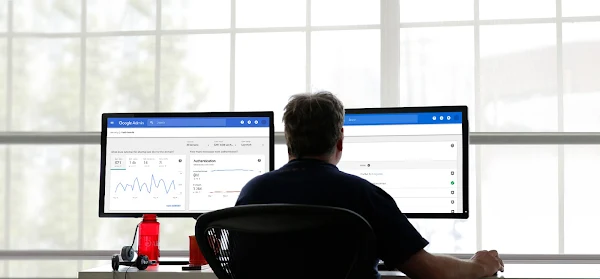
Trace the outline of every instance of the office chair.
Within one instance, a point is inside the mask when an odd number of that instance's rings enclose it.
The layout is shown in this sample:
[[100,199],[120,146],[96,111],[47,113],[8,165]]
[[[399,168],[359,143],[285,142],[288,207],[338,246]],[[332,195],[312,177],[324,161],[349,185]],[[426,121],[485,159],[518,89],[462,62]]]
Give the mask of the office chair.
[[281,204],[270,204],[266,205],[247,205],[223,209],[203,214],[196,220],[195,235],[200,249],[218,279],[277,278],[372,278],[374,274],[376,246],[374,233],[366,220],[354,212],[339,208],[318,206]]

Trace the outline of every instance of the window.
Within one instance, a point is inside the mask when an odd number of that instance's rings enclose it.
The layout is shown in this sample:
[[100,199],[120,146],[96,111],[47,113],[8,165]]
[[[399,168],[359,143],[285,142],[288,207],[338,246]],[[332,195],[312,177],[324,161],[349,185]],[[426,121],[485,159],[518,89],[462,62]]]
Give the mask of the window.
[[[10,164],[11,170],[8,181],[10,211],[19,212],[7,215],[8,223],[6,230],[9,236],[8,249],[24,250],[39,249],[77,249],[79,240],[74,237],[58,237],[72,233],[74,228],[78,228],[78,214],[73,214],[73,209],[79,206],[78,195],[79,197],[78,175],[79,171],[78,146],[50,146],[46,145],[34,146],[13,145],[9,147],[9,153],[6,159]],[[40,213],[48,211],[52,209],[51,214],[41,217]],[[31,226],[36,226],[40,230],[30,230]],[[10,185],[21,185],[15,188]]]
[[163,30],[207,29],[219,29],[231,27],[231,2],[219,0],[206,0],[202,1],[192,0],[170,0],[161,2],[161,21]]
[[313,91],[324,90],[335,92],[343,99],[345,107],[379,107],[381,102],[379,94],[372,94],[372,92],[380,92],[380,30],[354,30],[352,31],[322,31],[314,32],[312,37],[311,60],[311,86]]
[[591,242],[587,241],[594,235],[598,235],[599,230],[598,227],[590,225],[590,221],[594,220],[594,216],[600,211],[600,206],[594,200],[599,194],[594,182],[595,167],[600,157],[600,148],[597,146],[583,146],[567,146],[564,148],[565,152],[564,172],[565,182],[565,194],[564,198],[565,206],[565,253],[580,254],[590,254],[597,253],[600,246],[597,242]]
[[[523,254],[532,251],[542,254],[551,254],[558,253],[558,220],[556,216],[558,211],[558,166],[557,162],[558,150],[555,146],[483,146],[481,150],[481,192],[482,206],[480,213],[483,217],[482,224],[482,248],[487,250],[496,249],[502,249],[503,253]],[[527,239],[527,245],[523,245],[522,239]],[[499,225],[509,223],[509,227]],[[535,219],[535,226],[530,225]],[[527,228],[526,230],[515,228]]]
[[569,0],[562,2],[562,15],[566,17],[587,16],[595,16],[600,15],[600,4],[598,1],[590,0]]
[[479,11],[481,19],[509,19],[532,18],[537,18],[556,17],[556,1],[540,0],[479,0],[480,9]]
[[[4,85],[0,87],[0,107],[7,108],[7,96],[6,91],[7,77],[7,59],[0,59],[0,84]],[[9,109],[2,109],[2,112],[0,112],[0,131],[6,130],[8,113]],[[0,55],[7,56],[7,41],[4,37],[0,37]]]
[[446,105],[454,105],[465,104],[469,106],[470,120],[473,121],[478,108],[475,104],[475,97],[474,88],[475,84],[474,67],[474,42],[472,26],[458,27],[404,28],[400,30],[400,75],[398,79],[400,91],[400,103],[407,106]]
[[80,66],[81,55],[80,40],[75,38],[15,38],[12,42],[12,92],[18,92],[18,94],[11,94],[12,100],[11,105],[10,126],[12,131],[74,131],[79,130],[79,117],[81,108],[79,91],[80,83]]
[[161,57],[160,97],[158,106],[161,111],[229,111],[230,95],[223,92],[230,92],[230,36],[226,34],[200,34],[198,35],[179,35],[163,36],[160,49]]
[[[65,32],[76,32],[80,30],[81,24],[81,0],[52,0],[40,2],[35,0],[25,0],[21,1],[12,1],[13,25],[14,32],[50,32],[54,33]],[[2,1],[5,3],[11,1]]]
[[[400,16],[399,45],[399,100],[401,105],[441,105],[470,104],[471,132],[597,132],[600,122],[595,104],[600,87],[594,75],[600,62],[598,52],[598,22],[587,22],[575,17],[597,15],[597,5],[591,1],[562,1],[562,11],[556,11],[557,1],[536,0],[528,1],[512,1],[478,0],[478,10],[473,10],[473,1],[421,1],[399,0]],[[447,251],[462,251],[463,247],[486,249],[500,249],[505,253],[527,254],[532,253],[595,253],[597,247],[581,242],[596,231],[582,228],[589,226],[589,215],[598,210],[586,205],[593,190],[588,177],[598,157],[593,146],[533,145],[514,146],[497,145],[473,146],[470,182],[478,200],[473,207],[477,215],[466,221],[449,221],[456,227],[445,231],[441,221],[418,220],[414,222],[420,231],[430,232],[423,224],[432,226],[430,250],[438,252]],[[569,22],[561,23],[556,19],[559,14],[570,17]],[[458,243],[461,247],[443,246],[437,244],[443,242]],[[471,242],[457,242],[466,236],[471,238]],[[536,199],[535,206],[530,203],[534,195]],[[527,245],[518,239],[528,239]],[[532,219],[536,220],[535,226],[530,225]]]
[[[6,147],[1,145],[0,146],[0,175],[4,178],[0,182],[0,200],[4,207],[5,202],[8,200],[8,196],[6,192],[7,187],[7,179],[5,179],[6,175],[6,158],[7,160]],[[7,249],[7,244],[6,240],[7,230],[3,229],[0,232],[0,249]],[[0,224],[6,224],[7,218],[6,214],[0,214]],[[2,266],[0,263],[0,271],[2,271]]]
[[312,26],[330,26],[353,25],[378,25],[380,22],[380,4],[378,1],[364,0],[320,0],[311,2],[311,13],[310,17]]
[[[557,63],[556,54],[556,26],[552,24],[529,24],[527,25],[503,25],[481,26],[480,31],[481,36],[480,47],[480,103],[481,131],[558,131]],[[517,80],[520,82],[508,82]]]
[[306,5],[305,0],[290,0],[286,1],[270,0],[241,0],[236,2],[236,27],[244,28],[279,27],[289,27],[306,26]]
[[282,130],[281,121],[283,114],[283,109],[290,95],[305,91],[306,85],[305,69],[306,65],[306,51],[305,34],[301,32],[275,32],[271,33],[249,33],[239,34],[236,39],[236,51],[234,108],[241,111],[252,110],[273,110],[275,114],[275,124],[277,129]]
[[8,19],[7,12],[8,5],[6,1],[2,1],[4,2],[0,2],[0,32],[5,32],[7,28],[7,23]]
[[114,36],[110,37],[96,37],[87,39],[86,46],[86,74],[85,103],[84,107],[85,113],[85,130],[99,131],[101,127],[100,118],[102,112],[148,111],[152,111],[156,108],[155,95],[155,70],[156,48],[154,36]]
[[[44,132],[61,138],[65,133],[99,132],[101,112],[274,110],[277,131],[282,132],[282,108],[292,94],[314,90],[328,90],[338,94],[347,107],[412,106],[469,104],[471,128],[475,140],[484,132],[532,133],[545,132],[600,132],[600,82],[596,74],[600,69],[600,5],[594,0],[455,0],[350,0],[289,1],[265,0],[137,0],[115,1],[92,0],[0,1],[0,136],[11,142],[0,147],[0,250],[116,250],[131,241],[136,220],[97,218],[99,145],[83,142],[57,145],[47,141],[25,146],[19,138],[5,132],[28,132],[29,140]],[[525,254],[597,253],[600,246],[586,241],[599,233],[588,225],[600,208],[594,205],[595,188],[593,175],[600,153],[595,145],[471,145],[470,198],[471,217],[467,220],[410,220],[432,244],[427,248],[433,252],[470,253],[477,249],[497,248],[503,252]],[[83,261],[55,270],[57,274],[45,274],[43,266],[22,269],[28,260],[10,259],[0,262],[0,276],[56,276],[75,277],[77,269],[92,266],[97,261]],[[186,250],[194,222],[190,219],[162,219],[161,248],[168,250]],[[276,167],[287,163],[287,151],[279,133],[276,154]],[[31,225],[40,228],[41,233],[28,232]]]
[[114,1],[92,0],[87,0],[87,11],[86,27],[88,32],[109,31],[131,31],[152,30],[156,30],[156,4],[157,0],[136,0]]
[[[457,0],[453,1],[437,0],[399,0],[400,14],[399,20],[403,23],[418,22],[454,21],[469,20],[473,20],[474,14],[473,15],[474,0]],[[435,6],[435,10],[431,8]]]
[[600,80],[594,77],[593,73],[600,70],[600,54],[596,50],[600,45],[600,34],[597,32],[589,32],[600,28],[600,22],[592,22],[590,23],[565,23],[563,26],[563,61],[564,65],[562,71],[564,81],[564,127],[565,131],[579,132],[596,132],[600,131],[600,114],[595,106],[600,100]]

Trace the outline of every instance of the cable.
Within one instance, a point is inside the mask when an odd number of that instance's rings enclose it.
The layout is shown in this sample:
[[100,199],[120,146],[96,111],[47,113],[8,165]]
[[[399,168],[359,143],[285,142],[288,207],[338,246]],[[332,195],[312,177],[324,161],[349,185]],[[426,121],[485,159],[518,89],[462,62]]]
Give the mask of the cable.
[[132,265],[128,266],[128,267],[125,272],[124,277],[124,279],[127,279],[127,273],[129,269],[130,269]]
[[140,225],[141,225],[141,222],[137,224],[134,234],[131,246],[133,250],[135,242],[137,235],[138,230]]

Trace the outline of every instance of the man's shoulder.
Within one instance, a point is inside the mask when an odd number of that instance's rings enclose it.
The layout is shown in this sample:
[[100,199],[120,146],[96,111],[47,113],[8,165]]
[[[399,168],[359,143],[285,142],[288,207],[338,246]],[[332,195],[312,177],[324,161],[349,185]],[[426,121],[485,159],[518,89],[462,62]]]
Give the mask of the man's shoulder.
[[237,205],[256,203],[255,200],[257,196],[270,196],[270,189],[271,185],[275,185],[274,175],[272,172],[268,172],[257,176],[249,180],[242,188],[236,204]]
[[275,172],[277,171],[270,171],[272,172],[267,172],[263,174],[257,176],[253,178],[247,182],[246,187],[252,186],[256,185],[267,184],[275,179]]

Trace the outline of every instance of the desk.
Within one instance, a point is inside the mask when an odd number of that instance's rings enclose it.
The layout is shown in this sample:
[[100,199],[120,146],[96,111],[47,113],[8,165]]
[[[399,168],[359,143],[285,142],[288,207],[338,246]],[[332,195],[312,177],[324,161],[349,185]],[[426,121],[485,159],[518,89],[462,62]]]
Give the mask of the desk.
[[[505,267],[505,272],[494,278],[520,279],[541,278],[566,279],[600,278],[600,264],[507,264]],[[199,271],[182,271],[181,266],[176,266],[161,265],[154,267],[150,267],[144,271],[138,271],[132,266],[127,273],[127,278],[132,279],[217,279],[209,268]],[[78,279],[113,279],[113,274],[111,266],[107,265],[79,272]],[[382,279],[402,278],[403,277],[400,273],[391,271],[381,271]],[[119,271],[114,278],[125,279],[125,271],[128,267],[122,265]]]

